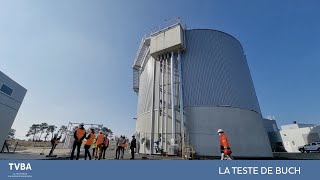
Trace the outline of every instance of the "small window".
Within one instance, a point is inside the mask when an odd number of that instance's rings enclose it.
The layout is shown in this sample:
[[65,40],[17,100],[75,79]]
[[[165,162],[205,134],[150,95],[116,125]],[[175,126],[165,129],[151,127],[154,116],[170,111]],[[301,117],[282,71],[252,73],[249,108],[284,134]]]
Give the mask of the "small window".
[[316,143],[312,143],[312,145],[316,145]]
[[292,145],[295,145],[295,143],[296,142],[292,141]]
[[10,96],[12,95],[13,91],[13,89],[4,84],[3,83],[0,90],[4,93]]

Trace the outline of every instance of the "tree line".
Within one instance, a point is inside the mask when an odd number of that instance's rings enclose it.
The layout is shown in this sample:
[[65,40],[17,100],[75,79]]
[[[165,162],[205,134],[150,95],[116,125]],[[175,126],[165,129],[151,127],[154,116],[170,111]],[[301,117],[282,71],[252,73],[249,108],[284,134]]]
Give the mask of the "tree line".
[[[66,134],[68,130],[67,127],[68,126],[62,125],[58,130],[56,125],[50,125],[47,123],[42,123],[40,124],[32,124],[29,130],[25,136],[28,137],[32,136],[32,141],[42,141],[41,138],[45,141],[49,140],[54,138],[54,136],[61,136]],[[113,134],[112,130],[106,127],[96,127],[94,128],[96,133],[100,131],[100,130],[112,136]],[[74,132],[78,127],[79,126],[75,126],[74,128],[73,126],[72,132]],[[38,139],[35,139],[35,138],[38,134]]]
[[[51,138],[51,139],[53,138],[56,130],[57,130],[57,126],[53,125],[49,125],[48,123],[43,123],[39,124],[32,124],[29,130],[25,136],[28,137],[32,136],[32,140],[33,142],[36,140],[41,141],[41,138],[43,138],[45,142],[46,141]],[[67,126],[63,125],[58,129],[58,132],[56,132],[57,135],[63,135],[67,130]],[[38,137],[38,139],[35,139],[36,135],[40,135]]]

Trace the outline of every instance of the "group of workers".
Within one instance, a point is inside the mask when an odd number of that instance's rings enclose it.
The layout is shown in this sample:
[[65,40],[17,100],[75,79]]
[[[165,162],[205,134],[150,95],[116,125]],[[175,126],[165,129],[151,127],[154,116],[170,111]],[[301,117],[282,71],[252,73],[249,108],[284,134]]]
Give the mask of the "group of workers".
[[105,159],[105,155],[106,151],[109,146],[109,143],[108,134],[104,134],[101,130],[97,136],[96,137],[94,128],[91,128],[89,133],[88,136],[85,129],[83,123],[81,123],[74,133],[74,141],[71,153],[71,160],[73,160],[74,156],[75,149],[77,149],[76,160],[78,160],[80,155],[80,150],[83,140],[84,142],[85,156],[84,160],[86,160],[88,156],[90,161],[91,159],[91,155],[89,150],[92,146],[92,157],[99,160],[102,158]]
[[[101,158],[106,159],[105,155],[107,150],[109,146],[109,142],[108,134],[104,134],[103,131],[99,131],[99,133],[96,137],[95,133],[94,128],[91,128],[87,136],[87,134],[83,123],[81,123],[74,133],[74,141],[71,153],[71,158],[69,159],[73,160],[74,156],[75,149],[77,149],[76,160],[78,160],[80,155],[80,150],[83,140],[84,142],[85,155],[84,158],[86,160],[88,156],[90,161],[91,159],[91,155],[89,149],[92,148],[92,156],[96,159],[100,160]],[[124,151],[127,146],[127,141],[125,137],[126,136],[121,136],[121,137],[117,139],[116,150],[116,159],[123,159],[124,153]],[[132,155],[131,159],[134,159],[134,155],[136,146],[136,141],[135,136],[132,136],[132,140],[130,144],[131,155]]]
[[[85,151],[85,161],[88,156],[91,161],[91,157],[89,149],[92,148],[92,156],[99,160],[102,158],[105,159],[105,155],[108,148],[109,144],[108,134],[104,134],[101,130],[97,136],[95,135],[94,128],[91,128],[87,137],[86,133],[87,134],[83,123],[81,123],[78,128],[74,133],[74,141],[71,154],[71,160],[73,160],[74,156],[75,149],[77,149],[76,161],[79,159],[80,152],[80,148],[84,139],[85,143],[84,147]],[[225,133],[222,129],[218,129],[217,133],[218,133],[220,141],[221,160],[231,160],[233,159],[231,155],[232,153],[228,139]],[[127,146],[127,140],[124,135],[116,140],[116,155],[115,159],[123,159],[125,149]],[[134,159],[134,157],[136,146],[136,141],[135,136],[133,136],[130,145],[131,155],[131,159]],[[51,155],[57,143],[58,144],[61,137],[60,137],[52,141],[52,148],[50,153]]]
[[[127,141],[125,137],[126,136],[119,136],[121,137],[117,139],[116,144],[116,155],[115,159],[123,159],[125,148],[126,150],[127,145]],[[129,159],[134,159],[134,157],[136,146],[136,140],[134,134],[130,143],[131,158]]]

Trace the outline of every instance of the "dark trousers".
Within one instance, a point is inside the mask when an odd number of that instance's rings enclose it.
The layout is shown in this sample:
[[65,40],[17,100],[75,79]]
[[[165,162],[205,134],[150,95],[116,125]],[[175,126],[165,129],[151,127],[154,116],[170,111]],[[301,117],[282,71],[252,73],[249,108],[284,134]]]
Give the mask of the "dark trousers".
[[95,154],[96,148],[92,148],[92,157],[95,158],[96,157]]
[[54,149],[55,149],[57,144],[52,144],[52,147],[50,152],[49,155],[50,157],[53,153]]
[[121,159],[123,159],[124,153],[125,148],[123,147],[121,147]]
[[135,152],[135,148],[130,148],[131,150],[131,159],[134,159]]
[[75,148],[77,148],[77,153],[76,160],[80,159],[79,158],[80,153],[80,149],[82,142],[74,141],[74,142],[71,154],[71,160],[73,160]]
[[105,156],[107,148],[106,146],[103,146],[102,150],[103,152],[103,159],[105,159]]
[[116,159],[120,159],[121,149],[123,147],[119,146],[118,146],[116,150]]
[[90,145],[86,145],[84,146],[85,152],[85,161],[87,158],[87,154],[89,158],[89,160],[91,160],[91,156],[89,150],[89,148],[92,146]]

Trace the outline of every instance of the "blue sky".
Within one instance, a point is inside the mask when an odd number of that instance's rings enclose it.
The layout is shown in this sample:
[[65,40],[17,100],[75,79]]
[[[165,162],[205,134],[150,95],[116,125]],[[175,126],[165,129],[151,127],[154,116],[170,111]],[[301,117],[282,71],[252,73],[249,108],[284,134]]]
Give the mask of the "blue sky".
[[72,122],[101,123],[110,128],[117,134],[131,135],[134,131],[137,105],[137,96],[132,90],[132,71],[131,67],[142,36],[151,29],[167,20],[179,15],[186,22],[188,28],[210,28],[224,31],[236,37],[242,44],[245,50],[263,115],[275,115],[279,126],[294,121],[319,124],[320,120],[319,104],[320,96],[320,87],[319,83],[320,75],[320,13],[319,9],[320,4],[315,1],[210,1],[145,0],[83,1],[16,1],[0,1],[0,70],[28,89],[28,92],[13,126],[17,131],[17,137],[22,138],[26,133],[30,124],[45,122],[59,126]]

